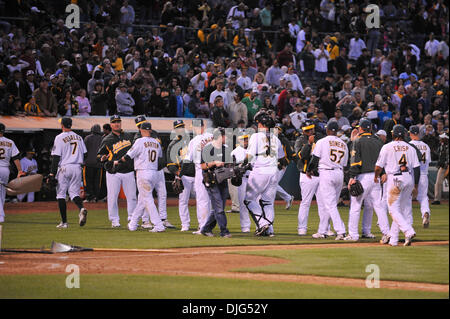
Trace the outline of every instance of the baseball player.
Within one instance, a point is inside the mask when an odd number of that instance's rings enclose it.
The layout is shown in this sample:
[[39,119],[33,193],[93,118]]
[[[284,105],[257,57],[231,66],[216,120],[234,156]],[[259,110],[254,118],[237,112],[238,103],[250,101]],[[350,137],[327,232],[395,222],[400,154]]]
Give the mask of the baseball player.
[[[38,166],[36,161],[33,157],[35,153],[33,149],[30,149],[26,151],[26,155],[20,161],[21,166],[24,172],[28,175],[36,174],[38,170]],[[22,202],[26,195],[27,198],[27,202],[34,202],[35,197],[35,193],[33,192],[29,192],[29,193],[17,195],[18,200]]]
[[5,199],[6,195],[6,190],[5,186],[8,182],[10,173],[9,166],[10,168],[10,160],[12,159],[18,171],[18,178],[27,174],[22,171],[21,165],[19,157],[20,154],[14,142],[8,138],[4,137],[4,133],[6,129],[5,125],[2,123],[0,123],[0,223],[3,223],[5,219],[4,206]]
[[72,119],[68,117],[64,117],[59,120],[61,124],[62,133],[56,136],[51,154],[53,158],[49,175],[49,179],[56,178],[57,182],[56,197],[58,204],[62,221],[56,227],[62,229],[68,228],[66,209],[66,194],[68,193],[72,201],[76,204],[79,209],[79,225],[84,227],[87,217],[87,210],[83,207],[83,203],[80,197],[80,189],[82,186],[82,168],[87,152],[83,139],[71,130],[72,124]]
[[[319,174],[317,170],[314,171],[309,179],[306,175],[308,165],[311,159],[311,154],[316,145],[317,141],[324,137],[320,132],[315,132],[315,124],[310,120],[303,121],[302,130],[303,134],[297,138],[294,147],[296,153],[298,158],[297,165],[300,172],[299,182],[302,200],[299,207],[298,218],[298,235],[303,236],[307,234],[307,227],[309,211],[312,199],[316,196],[318,207],[320,203],[318,199]],[[330,236],[334,235],[334,232],[330,231],[325,234],[325,236]],[[313,237],[323,238],[316,234]]]
[[[200,231],[202,235],[210,237],[215,236],[212,232],[213,228],[218,224],[220,229],[220,236],[226,238],[232,237],[227,227],[227,218],[225,212],[225,205],[228,194],[227,190],[228,184],[226,179],[220,183],[215,183],[210,185],[206,188],[211,202],[211,207],[212,209]],[[206,173],[212,169],[223,167],[225,166],[230,157],[231,150],[225,143],[225,128],[216,128],[213,135],[214,136],[213,140],[206,144],[202,150],[201,169]]]
[[118,166],[120,162],[124,163],[132,159],[134,160],[134,166],[136,173],[138,192],[139,190],[138,201],[127,227],[131,231],[135,231],[138,226],[138,222],[146,210],[150,216],[150,220],[155,226],[148,232],[164,232],[165,228],[155,205],[152,193],[158,178],[158,162],[162,155],[162,148],[158,140],[151,137],[151,123],[145,122],[140,125],[140,133],[142,137],[137,139],[131,148],[127,151],[126,155],[118,160],[114,161],[114,166]]
[[250,162],[253,168],[249,175],[244,203],[256,224],[255,236],[273,236],[273,232],[269,230],[274,221],[274,203],[278,181],[278,171],[279,159],[283,160],[285,155],[281,143],[276,135],[270,129],[274,129],[275,123],[269,115],[265,114],[258,119],[258,132],[253,134],[250,138],[245,162]]
[[[406,130],[402,125],[398,124],[393,127],[392,135],[394,140],[382,147],[376,164],[374,182],[377,184],[381,173],[384,167],[387,177],[387,201],[389,212],[393,220],[390,231],[389,245],[397,247],[398,243],[399,229],[405,234],[405,241],[404,246],[409,246],[416,235],[411,223],[412,217],[408,216],[410,212],[410,207],[412,204],[412,193],[417,194],[417,189],[420,177],[420,163],[415,149],[410,145],[404,141]],[[380,241],[384,244],[388,243],[387,239]],[[412,177],[411,172],[414,172],[414,178]]]
[[167,149],[167,157],[168,161],[167,166],[168,170],[177,178],[181,179],[183,186],[183,190],[179,195],[179,214],[182,226],[181,229],[182,232],[189,231],[190,223],[189,202],[191,191],[194,191],[195,171],[194,163],[190,162],[186,162],[186,165],[182,165],[187,156],[190,139],[188,132],[185,129],[185,123],[181,120],[176,120],[173,124],[175,138],[172,139]]
[[346,143],[336,136],[339,126],[337,122],[332,121],[327,124],[326,130],[327,136],[317,141],[316,145],[312,153],[312,157],[307,169],[307,177],[312,178],[314,170],[318,168],[319,174],[318,199],[320,208],[322,204],[324,209],[319,209],[319,229],[317,234],[318,238],[325,238],[330,217],[333,223],[333,226],[337,234],[335,240],[343,240],[346,232],[344,224],[339,214],[337,206],[341,191],[344,177],[343,168],[347,165],[348,159],[348,149]]
[[286,171],[287,165],[288,167],[290,160],[294,159],[294,154],[295,154],[289,141],[283,133],[283,127],[281,123],[276,123],[275,127],[278,129],[278,134],[277,136],[281,143],[285,156],[284,155],[285,160],[280,163],[281,164],[278,171],[278,178],[277,193],[286,203],[286,209],[289,210],[293,203],[294,197],[286,192],[279,184],[283,177]]
[[[248,171],[242,176],[242,184],[238,188],[239,207],[241,231],[244,233],[250,233],[251,224],[248,210],[244,203],[244,200],[249,176],[250,172]],[[245,160],[249,137],[248,133],[244,133],[238,136],[239,145],[230,153],[236,163],[241,163]]]
[[[155,187],[154,187],[157,193],[158,203],[158,210],[165,227],[168,228],[175,228],[167,219],[167,193],[165,181],[165,177],[163,169],[165,166],[164,157],[158,163],[158,177],[156,181]],[[136,125],[139,129],[142,123],[146,122],[146,119],[144,115],[140,115],[135,118]],[[146,213],[143,218],[143,223],[140,227],[147,228],[151,228],[151,225],[149,223],[149,217]],[[162,146],[162,144],[157,132],[151,129],[151,137],[157,139]],[[133,143],[139,138],[142,137],[140,131],[135,135]]]
[[197,216],[199,227],[200,228],[196,231],[192,234],[201,235],[201,229],[205,223],[210,211],[210,200],[205,186],[203,182],[203,172],[201,167],[202,151],[206,144],[213,140],[213,135],[206,131],[206,126],[202,119],[193,120],[194,138],[189,142],[187,160],[183,161],[183,166],[189,162],[193,162],[195,166],[195,172],[194,187],[196,195],[196,202]]
[[[359,137],[353,141],[350,159],[350,171],[349,169],[350,178],[348,185],[349,190],[357,181],[362,184],[363,193],[358,196],[351,196],[351,200],[348,225],[349,234],[343,239],[349,241],[359,241],[359,236],[358,227],[361,207],[363,202],[368,206],[370,210],[374,209],[378,219],[378,225],[384,238],[389,236],[389,223],[385,207],[381,204],[382,192],[380,183],[373,183],[375,165],[380,151],[383,146],[381,140],[371,134],[372,124],[368,118],[362,118],[359,123]],[[362,233],[362,237],[368,237],[369,234]],[[371,221],[363,219],[363,224]],[[363,231],[368,227],[363,225]]]
[[110,123],[112,130],[110,134],[103,138],[101,145],[97,154],[97,158],[103,163],[106,171],[108,217],[112,224],[112,228],[116,228],[120,227],[120,220],[118,204],[118,195],[122,186],[127,202],[127,206],[128,220],[130,220],[136,205],[136,186],[133,163],[132,161],[122,162],[118,165],[114,167],[114,161],[118,160],[124,156],[131,147],[133,139],[131,134],[125,133],[121,127],[121,117],[117,115],[110,116]]
[[417,200],[419,201],[421,210],[422,218],[422,224],[424,228],[429,228],[430,216],[431,215],[428,196],[428,170],[429,164],[431,160],[431,152],[429,146],[420,140],[419,135],[419,126],[414,125],[409,128],[409,135],[411,139],[410,144],[413,144],[419,151],[421,156],[419,157],[420,167],[420,177],[418,187]]

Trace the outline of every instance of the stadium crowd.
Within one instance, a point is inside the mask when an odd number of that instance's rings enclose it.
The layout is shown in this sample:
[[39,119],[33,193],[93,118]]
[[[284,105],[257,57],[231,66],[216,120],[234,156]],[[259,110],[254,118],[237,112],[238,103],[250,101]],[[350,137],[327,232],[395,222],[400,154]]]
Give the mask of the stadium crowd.
[[123,116],[210,118],[216,127],[247,127],[253,124],[254,114],[265,108],[283,127],[283,132],[293,144],[304,120],[313,119],[318,130],[322,130],[331,118],[339,123],[342,138],[349,140],[351,131],[362,117],[368,117],[390,142],[392,127],[398,122],[408,128],[412,125],[420,125],[420,137],[431,147],[433,161],[439,160],[440,135],[448,131],[449,31],[447,4],[442,0],[370,1],[380,7],[381,24],[379,28],[367,29],[365,8],[369,1],[325,0],[252,0],[242,2],[211,0],[194,1],[94,0],[69,1],[80,5],[82,22],[79,28],[67,28],[63,19],[68,1],[9,0],[0,2],[1,15],[12,19],[0,20],[0,115],[23,116],[86,116],[119,114]]

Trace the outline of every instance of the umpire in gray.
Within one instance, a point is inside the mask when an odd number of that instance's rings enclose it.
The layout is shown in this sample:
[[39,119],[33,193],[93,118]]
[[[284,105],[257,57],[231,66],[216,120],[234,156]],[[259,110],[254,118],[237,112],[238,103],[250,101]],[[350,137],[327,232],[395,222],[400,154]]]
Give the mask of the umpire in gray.
[[225,128],[216,128],[213,133],[214,137],[212,141],[206,144],[202,152],[202,158],[201,167],[203,171],[203,178],[211,203],[212,213],[211,211],[205,224],[200,230],[201,234],[211,237],[215,235],[212,232],[213,228],[218,224],[220,229],[220,236],[223,237],[230,238],[231,235],[227,227],[227,218],[225,212],[225,206],[228,193],[228,184],[226,179],[220,183],[215,182],[213,174],[214,170],[221,167],[224,167],[231,158],[231,149],[225,143]]
[[[371,121],[366,118],[362,118],[359,123],[358,131],[358,135],[353,142],[352,148],[350,154],[350,171],[349,169],[350,179],[348,185],[351,196],[348,227],[350,233],[343,239],[349,241],[355,241],[359,240],[359,234],[358,229],[361,206],[364,200],[370,200],[377,215],[378,221],[378,225],[383,235],[382,240],[388,240],[389,228],[389,223],[385,206],[381,203],[382,193],[381,183],[374,183],[374,171],[376,162],[383,144],[380,139],[376,137],[371,133],[372,127]],[[371,228],[366,225],[363,225],[363,229]]]

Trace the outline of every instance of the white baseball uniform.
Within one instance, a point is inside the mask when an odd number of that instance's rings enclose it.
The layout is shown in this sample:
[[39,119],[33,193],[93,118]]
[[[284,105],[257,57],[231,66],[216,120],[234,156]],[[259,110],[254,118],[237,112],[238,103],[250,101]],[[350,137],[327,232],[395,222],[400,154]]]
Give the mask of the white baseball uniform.
[[281,142],[275,134],[270,134],[270,142],[265,132],[257,132],[252,135],[248,143],[247,154],[251,157],[251,161],[253,168],[249,175],[245,198],[246,207],[251,213],[257,224],[257,229],[267,225],[271,226],[274,221],[274,202],[276,194],[276,190],[278,183],[278,159],[285,157]]
[[[240,220],[241,230],[246,232],[250,231],[251,224],[248,210],[244,203],[245,195],[249,176],[250,172],[248,170],[242,178],[242,184],[238,188],[239,207],[240,215]],[[237,163],[243,162],[246,156],[246,149],[239,145],[230,154],[235,157]]]
[[161,231],[165,229],[155,205],[152,193],[157,181],[160,177],[158,171],[158,158],[162,156],[162,148],[159,142],[155,139],[151,137],[143,137],[138,139],[137,139],[133,146],[128,150],[127,155],[132,159],[134,159],[134,167],[136,172],[137,182],[137,186],[139,193],[136,207],[131,217],[129,225],[130,230],[137,228],[138,222],[146,210],[149,214],[151,223],[155,226],[155,230]]
[[84,161],[84,155],[87,151],[86,147],[82,138],[71,130],[67,132],[63,132],[56,136],[51,154],[53,156],[60,156],[60,159],[56,176],[58,182],[57,187],[57,192],[56,199],[66,199],[66,194],[68,193],[71,200],[80,195],[80,190],[83,184],[82,177],[82,171],[81,166]]
[[[394,246],[398,244],[399,229],[407,236],[413,236],[415,232],[412,226],[410,212],[412,212],[412,191],[414,187],[414,179],[411,173],[413,169],[420,166],[416,151],[411,145],[403,141],[392,141],[382,147],[376,165],[385,169],[387,176],[387,202],[389,211],[393,220],[390,232],[390,244]],[[407,166],[408,171],[402,172],[399,170],[401,165]]]
[[11,158],[12,158],[20,154],[14,142],[6,137],[0,137],[0,222],[4,222],[5,215],[3,207],[6,195],[6,188],[1,184],[8,184],[9,177],[10,173],[9,167]]
[[417,199],[419,201],[421,210],[422,218],[426,212],[431,215],[428,196],[428,170],[429,164],[431,160],[431,152],[429,147],[425,142],[413,140],[409,142],[415,145],[421,154],[421,158],[419,158],[420,166],[420,178],[418,186],[418,190]]
[[323,207],[323,209],[319,209],[319,216],[320,220],[318,233],[323,234],[327,234],[329,219],[331,218],[335,230],[338,235],[343,235],[346,233],[345,226],[341,218],[337,207],[344,179],[343,169],[346,165],[348,160],[348,148],[345,142],[336,136],[329,135],[317,141],[316,146],[312,152],[313,155],[319,158],[318,168],[320,181],[319,182],[317,198],[319,207]]
[[211,209],[210,200],[208,193],[204,184],[203,183],[203,173],[201,168],[202,150],[206,144],[213,140],[213,135],[207,131],[202,134],[197,135],[189,142],[188,149],[188,153],[187,158],[195,164],[195,176],[194,187],[196,195],[196,199],[197,217],[200,230],[204,225],[207,219]]
[[[36,161],[33,157],[31,160],[26,157],[23,157],[20,161],[21,167],[23,172],[25,172],[29,174],[36,174],[38,169],[38,166]],[[27,202],[34,202],[35,194],[34,192],[29,192],[31,193],[21,194],[17,195],[18,200],[21,201],[27,196]]]

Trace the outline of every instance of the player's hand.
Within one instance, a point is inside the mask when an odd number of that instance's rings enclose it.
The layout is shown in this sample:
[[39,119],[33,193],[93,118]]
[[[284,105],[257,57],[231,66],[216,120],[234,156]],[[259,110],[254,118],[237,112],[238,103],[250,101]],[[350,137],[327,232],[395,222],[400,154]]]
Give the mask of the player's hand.
[[306,176],[310,179],[311,179],[311,172],[306,172]]
[[381,177],[381,183],[384,184],[387,180],[387,174],[383,174]]
[[218,161],[214,161],[215,166],[218,167],[223,167],[224,166],[224,162]]
[[27,173],[23,171],[19,171],[17,177],[18,178],[23,177],[21,176],[26,176],[27,174]]
[[101,156],[100,161],[102,162],[106,161],[106,160],[108,157],[109,156],[105,154]]
[[378,183],[379,181],[377,176],[375,175],[374,179],[374,183]]
[[348,185],[348,189],[350,190],[350,186],[354,184],[356,181],[354,178],[351,178],[349,181]]
[[119,165],[119,161],[117,160],[113,162],[113,166],[118,166]]
[[353,141],[357,139],[358,135],[358,129],[354,129],[351,133],[351,141]]

